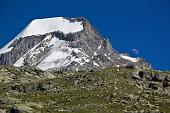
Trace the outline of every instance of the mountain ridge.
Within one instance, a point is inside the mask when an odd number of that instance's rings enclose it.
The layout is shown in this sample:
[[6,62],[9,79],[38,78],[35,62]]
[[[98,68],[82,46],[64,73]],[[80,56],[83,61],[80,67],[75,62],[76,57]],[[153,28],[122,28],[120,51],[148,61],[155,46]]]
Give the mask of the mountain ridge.
[[73,18],[55,17],[57,18],[39,19],[33,20],[26,28],[9,43],[5,47],[0,50],[0,64],[3,65],[26,66],[34,66],[40,69],[45,70],[51,69],[54,70],[74,70],[97,69],[102,69],[111,66],[115,67],[131,65],[142,67],[150,68],[150,65],[143,60],[139,58],[132,58],[128,56],[121,55],[114,49],[113,49],[111,44],[108,39],[103,38],[97,31],[90,23],[86,18],[82,17],[77,18]]

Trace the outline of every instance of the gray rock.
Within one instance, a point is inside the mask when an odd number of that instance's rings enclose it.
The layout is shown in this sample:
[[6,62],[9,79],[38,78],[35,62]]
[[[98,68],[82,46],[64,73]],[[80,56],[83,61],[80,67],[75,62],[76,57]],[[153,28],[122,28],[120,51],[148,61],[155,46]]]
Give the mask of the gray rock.
[[[71,21],[82,21],[83,26],[84,30],[80,32],[72,33],[66,35],[61,32],[58,31],[45,34],[37,35],[39,36],[34,36],[20,37],[20,38],[15,40],[15,41],[9,46],[14,48],[11,51],[6,53],[0,54],[0,65],[12,65],[16,63],[24,54],[26,56],[25,57],[23,65],[26,66],[34,66],[39,68],[39,66],[44,59],[50,54],[53,47],[54,46],[48,46],[48,44],[50,40],[43,40],[49,35],[53,36],[51,38],[56,37],[60,40],[62,40],[66,41],[66,42],[65,46],[63,43],[62,47],[56,48],[61,50],[63,52],[67,52],[68,50],[67,49],[63,49],[66,45],[70,48],[76,48],[80,50],[82,52],[78,52],[72,51],[71,55],[73,56],[65,58],[64,61],[70,61],[73,57],[81,59],[81,63],[79,62],[72,61],[70,64],[62,66],[57,64],[62,64],[63,60],[57,60],[53,62],[57,65],[54,67],[48,69],[55,70],[65,70],[69,71],[84,70],[88,69],[88,70],[105,68],[111,66],[117,67],[118,66],[126,66],[130,64],[144,68],[150,68],[150,65],[147,63],[142,59],[141,59],[137,62],[133,62],[129,60],[123,59],[116,50],[113,49],[111,44],[109,40],[105,38],[102,37],[91,25],[88,21],[87,19],[81,17],[76,19],[73,19],[65,18]],[[39,45],[33,50],[36,54],[32,53],[34,54],[27,53],[28,51],[37,45],[38,43]],[[85,61],[85,58],[82,57],[87,57]],[[38,53],[36,52],[38,49]]]
[[0,109],[0,113],[7,113],[6,110],[2,109]]
[[149,87],[150,88],[154,90],[158,90],[159,86],[158,87],[158,83],[154,82],[150,82]]
[[22,102],[21,101],[21,100],[14,98],[10,97],[6,97],[4,98],[0,98],[0,105],[10,104],[14,104]]
[[141,79],[139,75],[135,74],[132,74],[132,79],[136,79],[140,80]]
[[14,107],[12,107],[9,112],[10,113],[21,113],[20,110]]
[[17,104],[19,105],[16,105],[10,108],[9,113],[33,113],[34,110],[30,107],[26,105],[22,104]]

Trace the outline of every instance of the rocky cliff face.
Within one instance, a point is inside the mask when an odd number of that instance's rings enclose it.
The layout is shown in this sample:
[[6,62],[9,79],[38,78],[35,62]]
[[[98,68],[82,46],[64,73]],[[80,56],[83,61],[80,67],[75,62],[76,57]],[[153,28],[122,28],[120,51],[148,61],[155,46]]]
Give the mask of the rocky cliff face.
[[44,70],[68,70],[72,71],[90,69],[100,69],[105,68],[111,66],[118,67],[130,65],[134,65],[140,67],[146,68],[150,68],[150,65],[140,58],[132,58],[128,56],[124,55],[120,55],[117,51],[113,49],[108,39],[103,38],[91,25],[85,18],[70,18],[56,17],[58,18],[38,19],[33,21],[13,40],[0,50],[0,65],[13,65],[18,67],[23,66],[34,66],[37,68]]

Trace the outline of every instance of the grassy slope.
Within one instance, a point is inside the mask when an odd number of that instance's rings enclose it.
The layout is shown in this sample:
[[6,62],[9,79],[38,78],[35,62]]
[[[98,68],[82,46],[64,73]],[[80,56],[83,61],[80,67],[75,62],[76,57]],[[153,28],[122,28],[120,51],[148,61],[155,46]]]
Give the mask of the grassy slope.
[[[49,84],[49,82],[53,84],[53,88],[51,90],[43,91],[33,91],[29,93],[11,92],[9,87],[12,83],[0,83],[1,98],[5,98],[10,97],[21,101],[13,103],[5,104],[1,104],[0,107],[2,109],[10,109],[8,108],[14,105],[17,106],[27,106],[33,109],[32,111],[36,113],[38,112],[47,113],[47,112],[54,113],[100,113],[98,112],[105,113],[119,113],[127,111],[141,111],[148,112],[146,111],[157,109],[151,106],[157,104],[160,110],[168,113],[170,110],[170,103],[164,103],[160,102],[158,103],[153,99],[157,96],[164,99],[169,99],[170,97],[166,95],[155,93],[157,92],[147,92],[134,85],[131,80],[130,80],[125,76],[130,74],[134,71],[133,69],[117,68],[108,68],[106,69],[91,73],[88,72],[70,73],[51,79],[40,80],[40,81],[21,84],[27,87],[36,84],[40,83]],[[28,109],[27,107],[23,109]]]

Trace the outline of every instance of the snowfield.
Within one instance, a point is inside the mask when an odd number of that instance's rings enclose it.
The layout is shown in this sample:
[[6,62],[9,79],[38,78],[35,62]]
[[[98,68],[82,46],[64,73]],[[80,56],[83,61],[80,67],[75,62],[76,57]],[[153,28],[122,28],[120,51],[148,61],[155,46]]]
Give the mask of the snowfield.
[[70,20],[65,19],[62,17],[55,17],[53,18],[37,19],[33,20],[17,37],[24,37],[28,36],[37,35],[44,34],[52,32],[57,31],[63,32],[65,34],[78,32],[83,30],[83,27],[82,22],[76,22],[78,21],[72,22],[70,22]]
[[9,46],[15,41],[15,40],[21,38],[19,37],[23,37],[35,35],[41,35],[52,32],[57,31],[61,32],[65,34],[78,32],[83,30],[84,29],[82,23],[83,22],[74,21],[76,22],[70,22],[70,20],[65,19],[62,17],[56,17],[52,18],[38,19],[33,20],[24,30],[11,41],[5,46],[4,47],[0,49],[0,54],[4,53],[9,52],[14,48]]
[[133,62],[138,62],[139,60],[139,58],[135,58],[122,54],[119,55],[124,59],[129,60]]

